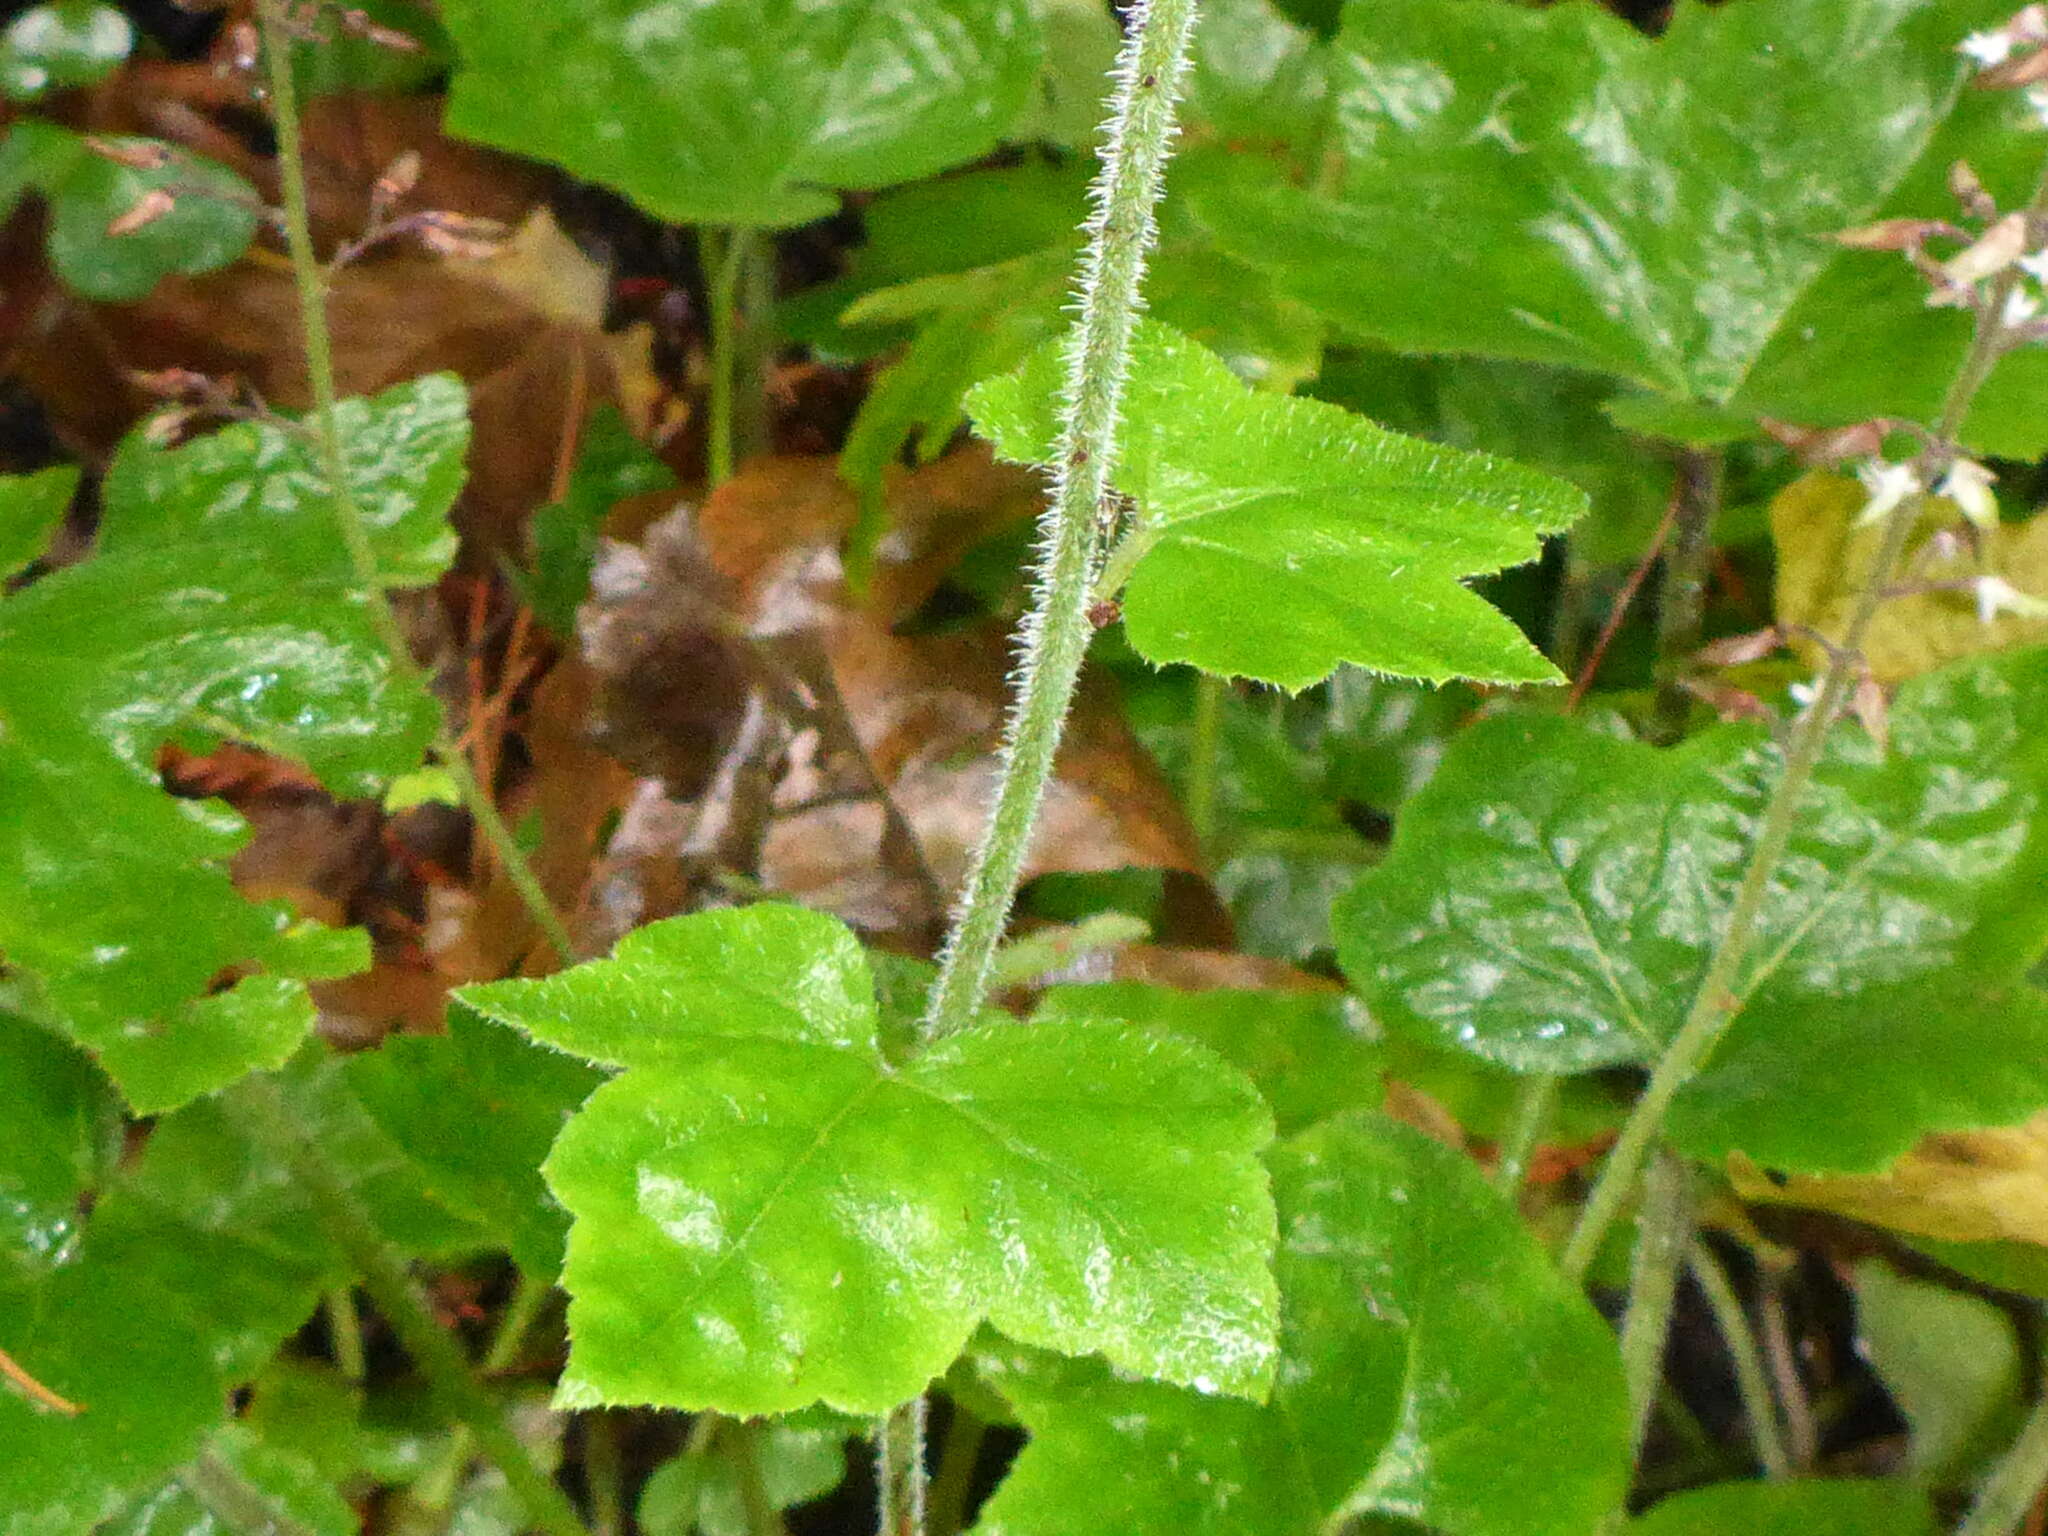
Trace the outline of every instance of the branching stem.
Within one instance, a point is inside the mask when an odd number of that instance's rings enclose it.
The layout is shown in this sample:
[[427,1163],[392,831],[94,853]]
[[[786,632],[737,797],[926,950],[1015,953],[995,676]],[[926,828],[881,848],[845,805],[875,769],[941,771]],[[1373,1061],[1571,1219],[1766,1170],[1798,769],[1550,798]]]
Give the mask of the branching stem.
[[[1886,518],[1878,552],[1865,576],[1839,645],[1834,646],[1816,698],[1794,727],[1781,774],[1763,810],[1753,850],[1724,927],[1684,1021],[1656,1065],[1603,1170],[1561,1260],[1568,1275],[1582,1276],[1662,1137],[1666,1117],[1677,1094],[1706,1063],[1742,1005],[1737,988],[1757,935],[1758,922],[1801,816],[1802,803],[1821,760],[1831,728],[1847,704],[1862,673],[1862,650],[1927,501],[1925,493],[1906,497]],[[1919,484],[1929,486],[1957,455],[1956,442],[1974,400],[2009,344],[2004,315],[2020,274],[2010,268],[1991,282],[1969,351],[1952,384],[1940,417],[1916,463]],[[2044,176],[2027,211],[2032,222],[2048,216],[2048,176]]]
[[[261,0],[258,6],[276,131],[286,239],[297,290],[309,387],[314,404],[312,423],[339,530],[361,595],[396,677],[424,686],[425,681],[382,583],[376,551],[349,479],[345,449],[336,426],[337,390],[326,307],[325,274],[312,242],[296,87],[291,68],[292,33],[282,13],[282,0]],[[445,770],[533,920],[566,965],[572,961],[574,944],[485,786],[478,783],[465,754],[443,724],[437,731],[436,749]]]

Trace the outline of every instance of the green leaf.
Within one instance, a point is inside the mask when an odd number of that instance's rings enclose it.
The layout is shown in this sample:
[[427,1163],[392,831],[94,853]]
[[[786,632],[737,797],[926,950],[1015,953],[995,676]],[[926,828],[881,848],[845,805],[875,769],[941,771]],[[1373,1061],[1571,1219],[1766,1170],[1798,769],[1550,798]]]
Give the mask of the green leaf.
[[[240,258],[257,231],[260,200],[250,184],[220,164],[148,139],[111,137],[106,142],[111,149],[160,153],[165,163],[154,169],[138,168],[93,152],[79,135],[38,120],[15,123],[0,146],[0,207],[10,209],[30,187],[42,193],[51,208],[45,251],[64,284],[86,298],[122,304],[145,298],[161,278],[174,274],[196,275],[221,268]],[[144,206],[153,194],[170,194],[169,209],[124,234],[109,233],[110,226]]]
[[1040,1021],[1076,1019],[1119,1020],[1196,1040],[1244,1072],[1266,1097],[1280,1135],[1290,1135],[1332,1115],[1380,1106],[1383,1088],[1379,1053],[1344,998],[1336,994],[1219,989],[1194,993],[1135,983],[1054,986],[1043,995],[1035,1017]]
[[1095,1362],[1058,1363],[1025,1357],[989,1362],[988,1379],[1012,1401],[1032,1438],[975,1528],[983,1536],[1124,1536],[1132,1531],[1307,1536],[1345,1526],[1344,1516],[1397,1515],[1454,1536],[1585,1536],[1622,1498],[1627,1480],[1626,1410],[1613,1336],[1581,1295],[1561,1278],[1512,1212],[1464,1157],[1408,1128],[1378,1118],[1331,1121],[1282,1145],[1270,1156],[1281,1214],[1282,1360],[1272,1402],[1264,1407],[1119,1379]]
[[216,1100],[159,1122],[139,1162],[103,1192],[80,1243],[38,1284],[14,1290],[0,1277],[0,1344],[43,1385],[84,1407],[75,1418],[45,1411],[12,1390],[0,1394],[0,1532],[15,1536],[87,1530],[192,1456],[225,1414],[227,1390],[247,1378],[308,1315],[316,1296],[340,1269],[339,1259],[283,1174],[239,1136]]
[[[2048,906],[2037,898],[2048,869],[2048,741],[2034,725],[2048,708],[2048,651],[2034,650],[1952,668],[1906,684],[1890,713],[1888,752],[1851,725],[1837,730],[1760,915],[1751,961],[1734,989],[1743,1006],[1708,1068],[1678,1097],[1671,1124],[1685,1146],[1704,1156],[1742,1149],[1767,1166],[1812,1171],[1870,1171],[1906,1149],[1922,1132],[2017,1121],[2048,1102],[2048,1004],[2023,981],[2048,936]],[[1338,905],[1339,958],[1382,1024],[1531,1073],[1652,1062],[1679,1025],[1725,921],[1782,757],[1758,727],[1724,726],[1664,753],[1562,718],[1512,716],[1481,722],[1456,742],[1436,777],[1403,813],[1389,858]]]
[[783,227],[827,216],[838,207],[834,189],[871,189],[916,179],[987,154],[1023,108],[1039,72],[1039,30],[1030,0],[701,0],[667,7],[640,0],[541,0],[513,10],[488,0],[450,0],[442,14],[460,55],[446,120],[452,132],[551,162],[624,193],[664,222]]
[[[168,452],[131,439],[108,471],[98,554],[32,584],[0,605],[0,748],[0,884],[26,898],[0,905],[0,951],[28,978],[39,1013],[95,1054],[137,1110],[161,1111],[291,1055],[311,1024],[311,1005],[293,978],[333,975],[367,963],[364,941],[293,923],[283,908],[242,901],[226,868],[244,838],[241,819],[217,804],[170,800],[160,790],[155,756],[166,741],[242,740],[308,765],[337,795],[364,795],[417,763],[431,734],[434,705],[421,689],[397,679],[358,592],[309,443],[284,427],[250,423]],[[435,578],[453,551],[444,516],[461,482],[467,434],[464,391],[455,380],[434,376],[343,407],[339,422],[386,583],[412,586]],[[254,965],[268,971],[205,997],[220,976]]]
[[1271,1124],[1251,1085],[1199,1047],[1108,1022],[980,1025],[893,1066],[878,1050],[875,993],[860,946],[837,920],[789,907],[765,906],[671,920],[629,934],[612,958],[546,979],[466,987],[466,1003],[564,1050],[629,1069],[597,1091],[560,1138],[543,1172],[575,1217],[565,1269],[573,1351],[558,1392],[562,1404],[655,1403],[753,1416],[822,1401],[851,1412],[878,1412],[921,1391],[984,1319],[1021,1341],[1068,1351],[1100,1350],[1127,1369],[1226,1392],[1263,1393],[1272,1371],[1271,1208],[1257,1157]]
[[1199,209],[1233,252],[1283,277],[1290,288],[1347,329],[1404,349],[1526,358],[1616,374],[1678,399],[1723,402],[1736,394],[1792,307],[1838,254],[1825,237],[1869,218],[1923,152],[1955,105],[1966,68],[1955,49],[1963,34],[2010,11],[2000,0],[1931,4],[1897,0],[1787,0],[1722,8],[1681,2],[1663,36],[1652,40],[1599,6],[1576,4],[1537,11],[1503,4],[1379,0],[1347,6],[1334,69],[1344,155],[1338,191],[1327,196],[1294,187],[1249,161],[1237,187],[1208,196]]
[[0,578],[13,573],[43,553],[59,521],[65,516],[80,480],[80,471],[76,465],[60,465],[28,475],[0,477]]
[[[1216,825],[1209,843],[1213,884],[1231,912],[1240,946],[1249,953],[1306,963],[1331,951],[1331,905],[1379,856],[1378,847],[1357,829],[1360,822],[1391,815],[1435,768],[1450,735],[1477,704],[1468,689],[1432,689],[1341,667],[1325,685],[1293,700],[1272,692],[1225,691],[1213,767]],[[1126,705],[1142,740],[1186,796],[1191,790],[1197,751],[1188,689],[1160,687]]]
[[117,1105],[105,1082],[82,1055],[48,1033],[0,1011],[0,1083],[6,1083],[10,1108],[0,1120],[0,1288],[31,1283],[74,1258],[82,1225],[81,1197],[96,1186],[118,1151],[120,1123]]
[[[643,1536],[748,1536],[752,1532],[732,1458],[714,1453],[678,1456],[657,1469],[648,1479],[635,1512]],[[838,1427],[812,1428],[772,1422],[762,1427],[754,1445],[764,1491],[775,1509],[783,1510],[817,1499],[837,1487],[846,1476],[845,1432]]]
[[[842,477],[874,495],[884,471],[911,443],[925,460],[942,452],[963,420],[964,399],[973,385],[1016,367],[1068,324],[1070,295],[1093,166],[1073,161],[1002,168],[888,193],[866,211],[869,238],[849,278],[799,300],[797,331],[831,350],[864,354],[895,343],[912,327],[903,355],[882,371],[857,417],[841,458]],[[1200,171],[1185,157],[1174,165],[1147,297],[1151,313],[1220,354],[1242,378],[1282,391],[1312,374],[1322,358],[1323,325],[1304,306],[1279,294],[1271,280],[1221,251],[1188,213],[1178,187]]]
[[671,489],[677,483],[671,470],[634,436],[618,409],[607,402],[594,413],[587,424],[565,498],[534,513],[531,526],[533,565],[521,584],[525,599],[543,623],[560,636],[574,637],[576,610],[587,596],[603,522],[618,502],[632,496]]
[[1745,1536],[1935,1536],[1937,1528],[1925,1494],[1903,1483],[1847,1480],[1816,1480],[1791,1483],[1728,1483],[1671,1496],[1626,1527],[1631,1536],[1720,1536],[1739,1531]]
[[14,19],[0,35],[0,93],[15,101],[32,101],[50,91],[90,84],[104,77],[126,60],[134,44],[134,27],[120,10],[99,0],[58,0],[29,8]]
[[552,1281],[560,1267],[568,1219],[547,1193],[537,1170],[565,1121],[601,1081],[601,1075],[574,1060],[530,1044],[514,1033],[482,1023],[457,1008],[443,1037],[393,1037],[376,1050],[352,1055],[341,1064],[341,1075],[370,1115],[407,1159],[421,1195],[468,1218],[509,1250],[525,1274],[541,1282]]
[[[1155,663],[1178,662],[1297,689],[1328,676],[1341,662],[1424,680],[1556,681],[1559,675],[1512,623],[1459,582],[1536,558],[1541,534],[1561,532],[1586,508],[1582,493],[1539,473],[1391,434],[1324,402],[1253,394],[1215,356],[1157,324],[1140,328],[1125,400],[1116,484],[1138,503],[1150,543],[1123,595],[1126,630],[1135,649]],[[1042,348],[1019,372],[978,387],[970,402],[978,428],[1007,458],[1043,464],[1052,455],[1064,351]]]
[[1900,1274],[1879,1260],[1864,1260],[1853,1267],[1859,1351],[1871,1364],[1907,1422],[1911,1437],[1910,1470],[1940,1486],[1969,1485],[1979,1462],[2012,1442],[2024,1413],[2020,1347],[2011,1316],[1988,1300]]

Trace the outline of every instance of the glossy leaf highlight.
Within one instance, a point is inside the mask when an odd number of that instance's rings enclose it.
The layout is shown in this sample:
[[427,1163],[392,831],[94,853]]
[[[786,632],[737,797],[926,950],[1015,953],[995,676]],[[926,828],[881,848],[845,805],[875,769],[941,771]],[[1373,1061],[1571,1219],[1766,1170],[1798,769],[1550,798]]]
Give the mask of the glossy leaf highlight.
[[1585,1536],[1623,1497],[1628,1458],[1619,1364],[1610,1332],[1466,1159],[1415,1131],[1380,1118],[1333,1120],[1282,1145],[1270,1156],[1281,1213],[1282,1356],[1273,1400],[1265,1407],[1120,1379],[1096,1363],[997,1355],[984,1368],[1031,1432],[1031,1441],[975,1527],[981,1536],[1120,1536],[1133,1532],[1315,1536],[1363,1515],[1401,1516],[1453,1536]]
[[[156,755],[165,742],[244,741],[306,764],[338,795],[362,795],[418,762],[432,729],[433,701],[396,680],[355,585],[309,443],[280,427],[251,423],[167,452],[132,439],[108,470],[98,553],[0,602],[0,795],[0,881],[22,896],[0,906],[0,949],[24,975],[38,1016],[92,1050],[137,1110],[163,1111],[290,1056],[311,1024],[311,1006],[297,980],[359,969],[367,957],[361,940],[294,923],[280,906],[248,904],[232,888],[226,865],[243,840],[241,820],[215,803],[170,800],[159,788]],[[467,424],[462,387],[436,376],[342,408],[354,478],[389,585],[431,581],[453,552],[445,515],[462,480]],[[218,977],[255,966],[265,971],[208,996]]]
[[629,934],[614,956],[538,982],[499,982],[464,989],[467,1004],[561,1048],[627,1069],[596,1092],[559,1139],[543,1171],[574,1218],[565,1273],[573,1348],[558,1394],[563,1404],[651,1403],[740,1414],[783,1412],[820,1400],[851,1412],[879,1412],[915,1394],[947,1367],[981,1320],[1024,1342],[1067,1351],[1100,1350],[1127,1369],[1224,1392],[1262,1395],[1272,1373],[1271,1204],[1258,1158],[1272,1124],[1251,1085],[1199,1046],[1102,1021],[980,1025],[894,1065],[879,1050],[873,983],[861,949],[837,920],[791,907],[767,906],[674,919]]
[[[2048,1002],[2023,979],[2048,939],[2048,908],[2037,897],[2048,871],[2048,743],[2036,726],[2048,704],[2048,650],[1955,666],[1906,685],[1890,713],[1888,750],[1851,725],[1837,731],[1760,918],[1753,961],[1735,990],[1741,1009],[1708,1069],[1679,1096],[1672,1124],[1686,1146],[1707,1155],[1742,1149],[1768,1167],[1865,1171],[1904,1151],[1921,1132],[2016,1121],[2048,1102]],[[1724,726],[1664,753],[1562,718],[1523,716],[1482,721],[1454,744],[1437,776],[1401,817],[1391,853],[1336,909],[1340,958],[1383,1024],[1529,1072],[1567,1072],[1652,1060],[1677,1028],[1727,913],[1781,758],[1758,727]]]

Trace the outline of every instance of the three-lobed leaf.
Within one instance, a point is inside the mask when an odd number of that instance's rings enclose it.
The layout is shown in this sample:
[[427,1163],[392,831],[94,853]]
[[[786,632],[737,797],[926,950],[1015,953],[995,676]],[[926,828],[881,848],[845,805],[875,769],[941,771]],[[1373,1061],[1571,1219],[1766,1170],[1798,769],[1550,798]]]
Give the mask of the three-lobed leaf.
[[[1122,597],[1127,634],[1143,656],[1297,689],[1325,678],[1342,662],[1433,682],[1461,676],[1500,682],[1556,681],[1559,674],[1516,627],[1461,582],[1536,558],[1542,535],[1564,531],[1585,509],[1578,489],[1520,467],[1389,433],[1326,402],[1254,394],[1217,357],[1164,327],[1147,322],[1138,329],[1125,397],[1115,484],[1135,501],[1144,548]],[[1044,464],[1054,452],[1065,350],[1045,347],[1014,374],[982,384],[970,398],[977,427],[1007,458]]]
[[486,0],[450,0],[442,14],[460,56],[446,115],[451,131],[554,163],[625,194],[664,221],[750,227],[798,225],[833,213],[838,189],[871,189],[922,177],[989,152],[1022,109],[1039,72],[1039,28],[1030,0],[703,0],[655,6],[640,0],[540,0],[514,9]]
[[[107,472],[99,549],[92,559],[44,577],[0,604],[0,738],[0,883],[19,896],[0,908],[0,951],[24,977],[36,1016],[91,1049],[136,1109],[162,1111],[292,1055],[313,1020],[299,981],[359,969],[365,958],[361,937],[294,923],[280,907],[246,903],[232,887],[227,864],[244,839],[241,820],[215,804],[172,800],[160,790],[156,756],[165,743],[240,740],[305,763],[338,795],[361,795],[417,763],[431,733],[434,705],[421,688],[397,678],[355,583],[311,443],[287,426],[248,423],[169,451],[132,439]],[[415,585],[434,579],[453,552],[445,515],[461,482],[468,432],[464,391],[454,379],[430,376],[340,411],[352,482],[370,524],[384,584]],[[219,979],[255,967],[264,969],[208,996]]]
[[1280,1145],[1269,1157],[1280,1209],[1281,1361],[1272,1401],[1263,1407],[1120,1378],[1097,1363],[997,1355],[985,1362],[986,1378],[1013,1403],[1032,1439],[983,1514],[979,1536],[1122,1536],[1133,1531],[1314,1536],[1366,1515],[1400,1516],[1454,1536],[1583,1536],[1620,1503],[1628,1472],[1626,1413],[1614,1338],[1590,1306],[1557,1272],[1511,1210],[1461,1155],[1408,1128],[1374,1116],[1331,1120]]
[[877,1412],[913,1396],[952,1361],[979,1322],[1048,1349],[1101,1352],[1126,1369],[1222,1392],[1263,1394],[1273,1373],[1270,1194],[1258,1158],[1272,1121],[1246,1080],[1196,1045],[1099,1021],[977,1025],[896,1064],[881,1051],[873,977],[857,942],[837,920],[797,908],[765,906],[671,920],[627,935],[613,957],[547,979],[467,987],[467,1004],[565,1050],[627,1070],[599,1089],[562,1134],[543,1171],[574,1219],[565,1267],[573,1350],[558,1391],[564,1404],[651,1403],[745,1414],[784,1412],[819,1400],[851,1412]]
[[[1739,1011],[1710,1066],[1678,1096],[1671,1123],[1685,1146],[1711,1156],[1739,1148],[1774,1168],[1857,1171],[1883,1164],[1927,1130],[2010,1122],[2048,1102],[2048,999],[2024,980],[2048,936],[2048,908],[2037,897],[2048,870],[2048,743],[2036,726],[2048,704],[2048,651],[2033,650],[1958,666],[1908,683],[1891,709],[1887,748],[1852,727],[1836,732],[1758,918],[1752,959],[1734,989]],[[1523,716],[1484,720],[1455,742],[1435,780],[1404,811],[1389,858],[1337,906],[1339,957],[1383,1024],[1532,1073],[1652,1062],[1679,1026],[1726,920],[1782,756],[1758,727],[1725,725],[1663,752],[1564,718]]]

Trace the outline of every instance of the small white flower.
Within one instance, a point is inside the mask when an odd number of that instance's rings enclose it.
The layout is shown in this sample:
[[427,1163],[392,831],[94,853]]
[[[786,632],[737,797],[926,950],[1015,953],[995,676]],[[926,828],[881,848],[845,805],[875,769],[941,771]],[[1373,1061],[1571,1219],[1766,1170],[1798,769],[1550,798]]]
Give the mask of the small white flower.
[[1980,529],[1990,530],[1999,523],[1998,505],[1990,488],[1997,477],[1981,464],[1969,459],[1958,459],[1950,467],[1937,488],[1937,493],[1953,501],[1967,520]]
[[1787,692],[1792,702],[1802,710],[1811,707],[1818,697],[1820,690],[1818,685],[1810,682],[1794,682],[1788,685]]
[[1974,583],[1979,623],[1988,627],[2002,613],[2010,613],[2017,617],[2031,619],[2048,619],[2048,600],[2018,590],[2003,578],[1996,576],[1982,576]]
[[1991,68],[2003,63],[2010,57],[2014,47],[2013,40],[2004,29],[1978,32],[1966,37],[1958,46],[1958,50],[1982,68]]
[[2029,290],[2015,286],[2008,295],[2001,317],[2001,322],[2006,328],[2016,329],[2035,317],[2041,311],[2041,300]]
[[2037,281],[2048,285],[2048,247],[2018,259],[2016,265],[2023,271]]
[[1873,459],[1858,466],[1857,473],[1869,493],[1869,499],[1856,520],[1857,527],[1880,522],[1906,500],[1924,490],[1914,464],[1893,464]]
[[2024,94],[2025,101],[2032,113],[2036,127],[2048,127],[2048,87],[2036,85],[2027,89]]

